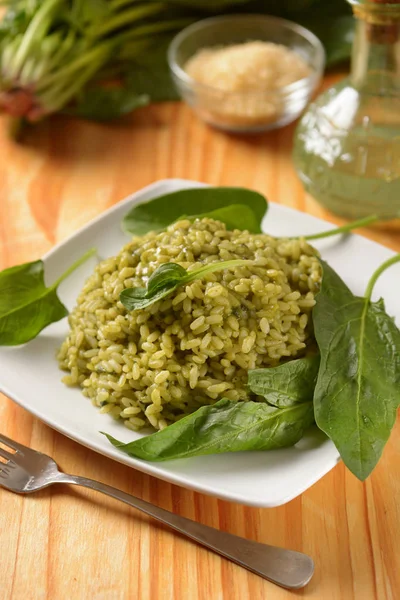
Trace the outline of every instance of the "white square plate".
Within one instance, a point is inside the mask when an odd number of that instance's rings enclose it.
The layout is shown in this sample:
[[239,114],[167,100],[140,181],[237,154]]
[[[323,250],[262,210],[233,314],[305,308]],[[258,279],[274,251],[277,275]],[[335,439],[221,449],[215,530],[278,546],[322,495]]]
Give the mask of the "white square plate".
[[[54,354],[69,330],[65,319],[45,329],[35,340],[24,346],[12,348],[0,347],[0,390],[44,422],[74,440],[100,453],[137,469],[175,484],[227,500],[258,507],[274,507],[288,502],[303,492],[321,478],[337,464],[339,456],[335,447],[323,434],[315,429],[292,448],[266,452],[237,453],[177,460],[160,463],[151,463],[132,458],[115,449],[99,431],[104,430],[118,439],[127,442],[140,437],[106,415],[101,415],[78,389],[71,389],[61,383],[61,374]],[[180,180],[165,180],[154,184],[122,201],[51,251],[45,258],[47,284],[51,283],[90,247],[97,247],[100,259],[116,254],[128,239],[119,226],[121,221],[132,205],[172,191],[203,185],[195,182]],[[325,258],[338,272],[355,293],[362,294],[371,275],[377,266],[393,255],[390,250],[356,235],[333,237],[315,244]],[[333,227],[325,222],[305,214],[271,203],[263,225],[264,230],[276,236],[294,236],[315,233]],[[376,296],[384,296],[388,312],[400,322],[400,265],[396,265],[381,277],[376,287]],[[68,308],[72,310],[76,298],[85,280],[94,268],[95,259],[91,259],[70,276],[60,287],[59,295]]]

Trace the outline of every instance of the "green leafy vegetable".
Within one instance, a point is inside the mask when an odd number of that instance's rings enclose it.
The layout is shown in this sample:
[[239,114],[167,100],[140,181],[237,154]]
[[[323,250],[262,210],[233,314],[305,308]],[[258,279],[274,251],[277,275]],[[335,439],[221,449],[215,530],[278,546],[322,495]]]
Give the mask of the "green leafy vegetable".
[[371,295],[375,282],[384,269],[400,260],[400,254],[384,264],[373,276],[364,297],[356,297],[329,265],[322,261],[324,274],[321,290],[318,294],[313,312],[315,334],[321,356],[321,363],[314,398],[315,417],[317,424],[334,442],[345,464],[359,479],[364,480],[376,466],[395,422],[397,410],[400,403],[400,333],[393,320],[386,314],[383,300],[371,303]]
[[6,345],[10,346],[23,344],[33,339],[48,325],[61,319],[67,315],[68,311],[57,296],[57,289],[60,283],[74,270],[96,252],[92,249],[80,259],[70,268],[50,287],[46,287],[44,280],[44,263],[40,260],[5,269],[0,274],[0,345]]
[[[134,206],[124,218],[122,222],[123,231],[135,235],[143,235],[151,231],[158,231],[164,229],[178,219],[185,218],[192,220],[199,218],[210,218],[224,222],[228,230],[238,229],[247,230],[253,233],[262,233],[261,224],[268,208],[268,202],[261,194],[244,188],[212,187],[187,189],[154,198],[144,203]],[[361,219],[347,223],[339,227],[318,233],[294,238],[304,237],[307,241],[317,240],[348,233],[356,229],[368,226],[380,220],[375,214]],[[193,213],[189,212],[192,207]]]
[[317,0],[313,9],[299,14],[297,19],[299,23],[310,29],[323,42],[325,49],[328,67],[332,66],[344,61],[350,57],[354,36],[354,19],[349,5],[346,1],[342,2],[338,0],[329,3]]
[[122,227],[126,232],[136,235],[143,235],[150,231],[158,231],[163,229],[180,218],[210,217],[222,220],[229,229],[247,229],[252,233],[260,233],[262,220],[268,208],[267,200],[261,194],[244,188],[226,187],[205,187],[182,190],[158,197],[133,207],[123,220]]
[[[158,51],[155,38],[173,34],[194,20],[194,15],[183,9],[175,10],[165,2],[129,0],[5,0],[9,8],[2,24],[0,39],[1,69],[0,74],[0,107],[13,116],[33,122],[50,113],[62,110],[74,101],[76,113],[93,118],[113,118],[143,104],[144,93],[130,83],[118,93],[103,90],[103,84],[108,78],[113,80],[130,71],[131,63],[146,55],[151,45]],[[112,107],[101,106],[105,101],[111,101]],[[94,83],[99,95],[97,101],[93,89]]]
[[149,104],[150,98],[146,95],[140,95],[132,94],[132,90],[128,87],[103,88],[93,87],[84,90],[80,97],[76,107],[65,111],[66,113],[84,118],[90,120],[103,121],[115,119],[127,114],[138,108]]
[[150,43],[147,50],[138,54],[137,58],[133,58],[129,60],[129,68],[123,80],[123,86],[127,88],[130,94],[141,95],[147,96],[152,102],[179,100],[180,96],[172,79],[167,59],[167,53],[168,47],[171,41],[171,35],[162,38],[154,37],[154,41]]
[[301,403],[308,402],[312,400],[319,368],[320,358],[317,354],[303,358],[289,361],[277,367],[252,370],[248,371],[248,388],[256,395],[263,396],[268,403],[279,408],[283,408]]
[[283,408],[277,408],[266,403],[254,402],[236,402],[223,399],[211,406],[205,406],[161,431],[124,445],[108,434],[105,434],[110,442],[120,450],[132,456],[145,460],[158,461],[212,454],[256,450],[267,450],[291,446],[298,442],[303,436],[305,431],[314,421],[312,401]]
[[128,288],[123,290],[120,295],[120,300],[125,307],[130,311],[142,309],[147,307],[161,299],[166,297],[178,288],[178,287],[202,278],[208,274],[246,264],[252,264],[252,261],[240,259],[236,260],[217,262],[209,264],[189,272],[178,264],[174,263],[167,263],[162,265],[153,273],[148,282],[147,288]]

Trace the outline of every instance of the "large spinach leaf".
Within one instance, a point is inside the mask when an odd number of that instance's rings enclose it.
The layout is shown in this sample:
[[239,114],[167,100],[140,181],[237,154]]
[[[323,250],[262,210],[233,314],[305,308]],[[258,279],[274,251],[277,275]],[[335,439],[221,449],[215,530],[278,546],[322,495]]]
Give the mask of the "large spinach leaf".
[[46,287],[44,280],[44,264],[42,260],[35,261],[6,269],[0,272],[0,345],[6,345],[10,346],[23,344],[35,338],[46,326],[61,319],[67,315],[68,311],[56,294],[59,285],[66,277],[93,254],[95,250],[91,250],[82,257],[71,267],[50,287]]
[[[190,188],[154,198],[145,203],[134,206],[124,218],[122,222],[123,231],[135,235],[142,235],[150,231],[160,231],[178,219],[185,218],[192,220],[206,217],[221,221],[225,224],[228,230],[238,229],[247,230],[253,233],[261,233],[261,223],[268,209],[268,202],[262,195],[254,191],[243,188],[217,187],[207,187],[203,188]],[[379,221],[379,216],[372,215],[320,233],[293,238],[303,237],[308,241],[317,240],[348,233],[358,228],[365,227]]]
[[393,320],[386,314],[383,300],[370,302],[371,291],[378,275],[388,266],[400,258],[396,257],[381,267],[372,279],[365,297],[356,297],[328,264],[323,261],[323,278],[321,290],[317,296],[313,314],[315,333],[321,356],[321,363],[314,396],[315,419],[317,424],[334,442],[345,464],[359,479],[364,480],[376,466],[395,422],[397,410],[400,402],[400,333]]
[[0,345],[15,345],[22,344],[34,338],[47,325],[61,319],[67,315],[68,311],[58,298],[56,288],[46,288],[44,281],[44,266],[42,260],[37,261],[6,269],[0,273]]
[[106,434],[109,441],[120,450],[132,456],[145,460],[158,461],[229,452],[257,450],[267,450],[291,446],[298,442],[303,436],[305,431],[314,421],[312,401],[280,409],[266,403],[254,402],[236,402],[223,399],[211,406],[205,406],[161,431],[130,443],[125,444]]
[[249,450],[264,450],[295,445],[303,436],[304,432],[314,421],[312,401],[316,374],[319,358],[314,356],[286,363],[275,368],[249,371],[249,387],[252,392],[265,397],[266,402],[235,402],[223,399],[211,406],[202,407],[192,414],[161,431],[128,444],[123,444],[106,434],[110,442],[122,451],[145,460],[166,460],[208,454]]
[[255,394],[264,397],[268,403],[280,408],[291,406],[312,400],[319,368],[320,359],[318,354],[290,361],[277,367],[261,369],[250,370],[248,374],[248,388]]
[[229,229],[247,229],[253,233],[260,233],[262,220],[268,208],[267,200],[261,194],[244,188],[226,187],[207,187],[182,190],[164,195],[133,207],[123,220],[122,227],[126,232],[136,235],[142,235],[150,231],[158,231],[163,229],[180,218],[208,217],[223,219]]

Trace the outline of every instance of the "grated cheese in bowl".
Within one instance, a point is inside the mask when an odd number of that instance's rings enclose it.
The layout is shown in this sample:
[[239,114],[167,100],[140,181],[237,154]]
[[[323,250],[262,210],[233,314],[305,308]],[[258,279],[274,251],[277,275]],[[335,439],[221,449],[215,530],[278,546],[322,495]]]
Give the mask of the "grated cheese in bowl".
[[310,75],[311,70],[303,58],[293,51],[282,45],[269,42],[253,41],[220,48],[205,48],[198,51],[186,63],[185,70],[188,75],[198,82],[217,89],[232,92],[266,92],[278,89]]
[[277,121],[285,110],[285,100],[282,88],[301,79],[308,77],[311,73],[311,69],[302,57],[285,46],[269,42],[253,41],[224,47],[205,48],[198,50],[184,65],[185,72],[197,83],[201,84],[205,87],[198,91],[201,109],[219,121],[228,125],[250,125],[265,124]]
[[303,111],[320,81],[324,70],[325,56],[323,45],[314,34],[296,23],[266,15],[245,15],[241,14],[208,18],[188,26],[173,38],[168,50],[168,60],[173,80],[182,97],[204,121],[216,127],[235,133],[256,133],[283,126],[295,120]]

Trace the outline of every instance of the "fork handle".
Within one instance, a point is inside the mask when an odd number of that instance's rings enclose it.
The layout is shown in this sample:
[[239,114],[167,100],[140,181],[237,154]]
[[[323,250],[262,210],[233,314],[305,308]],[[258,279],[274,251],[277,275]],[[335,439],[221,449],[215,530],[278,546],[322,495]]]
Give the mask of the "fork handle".
[[127,504],[158,520],[215,552],[270,581],[282,587],[290,589],[298,589],[304,587],[310,580],[313,574],[314,566],[313,560],[305,554],[263,544],[233,535],[199,523],[156,506],[148,502],[107,485],[87,478],[62,474],[58,481],[62,483],[74,484],[98,491]]

